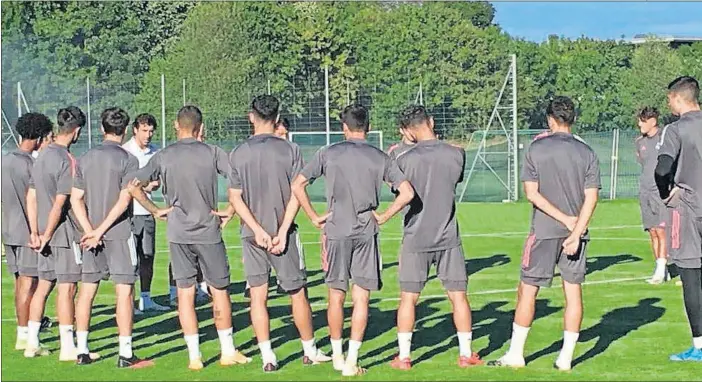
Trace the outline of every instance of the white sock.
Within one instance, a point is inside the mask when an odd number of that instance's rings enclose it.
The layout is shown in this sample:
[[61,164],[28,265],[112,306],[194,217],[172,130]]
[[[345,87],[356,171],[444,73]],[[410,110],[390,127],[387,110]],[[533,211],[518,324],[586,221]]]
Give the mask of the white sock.
[[67,351],[76,350],[73,335],[74,332],[73,325],[59,325],[60,341],[60,347],[62,351]]
[[702,337],[694,337],[693,340],[693,346],[697,349],[702,349]]
[[222,330],[217,330],[218,336],[220,341],[221,349],[221,354],[224,356],[230,356],[235,354],[236,349],[233,340],[233,328],[232,327]]
[[317,350],[314,338],[306,341],[305,340],[301,340],[303,349],[303,353],[308,357],[313,358],[317,356]]
[[523,358],[524,350],[525,343],[530,329],[529,327],[523,327],[513,322],[513,329],[510,346],[508,353],[509,355],[516,356]]
[[132,336],[120,336],[118,337],[119,345],[119,354],[121,357],[128,358],[128,359],[133,357],[132,344]]
[[199,346],[199,337],[198,333],[193,335],[183,335],[188,349],[189,356],[189,360],[193,361],[201,358]]
[[335,340],[330,338],[330,342],[332,347],[332,353],[333,357],[343,357],[343,346],[342,348],[343,340],[341,339]]
[[579,336],[579,332],[574,332],[564,331],[563,347],[562,348],[558,358],[559,363],[569,365],[571,364],[576,344]]
[[471,343],[472,341],[472,332],[458,332],[457,335],[459,344],[459,348],[460,356],[462,356],[470,358],[472,355]]
[[39,334],[41,323],[34,321],[28,321],[28,336],[27,341],[29,347],[35,348],[39,347]]
[[264,364],[271,363],[277,363],[277,360],[275,355],[272,350],[270,341],[264,341],[258,343],[259,350],[260,350],[263,361]]
[[398,332],[397,337],[398,337],[399,353],[399,358],[402,359],[410,358],[412,337],[413,333],[412,332],[406,333]]
[[656,267],[654,273],[654,277],[657,278],[661,278],[661,279],[665,277],[666,266],[667,264],[667,259],[665,258],[659,258],[657,259],[656,260]]
[[208,290],[207,283],[204,281],[199,284],[199,288],[202,293],[208,293]]
[[350,340],[349,343],[349,349],[346,361],[347,364],[352,365],[356,365],[358,360],[358,355],[362,342],[360,341]]
[[77,346],[78,354],[89,354],[88,341],[88,331],[76,331]]
[[177,298],[177,287],[173,286],[170,286],[169,292],[170,296],[170,300],[176,300]]
[[22,327],[18,326],[17,329],[17,339],[20,340],[27,340],[29,331],[28,327]]

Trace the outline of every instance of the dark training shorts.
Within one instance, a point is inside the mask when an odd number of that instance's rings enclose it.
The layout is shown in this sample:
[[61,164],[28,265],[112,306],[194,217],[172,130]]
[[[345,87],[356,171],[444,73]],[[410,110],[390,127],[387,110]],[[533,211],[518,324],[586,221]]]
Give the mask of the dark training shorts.
[[576,254],[569,256],[564,254],[562,246],[566,238],[539,239],[533,234],[528,237],[525,245],[522,260],[521,279],[525,284],[542,287],[546,287],[551,285],[556,265],[559,269],[562,279],[571,284],[581,284],[584,282],[586,273],[586,250],[588,239],[581,239],[580,246]]
[[222,242],[215,244],[189,244],[169,243],[172,269],[175,281],[178,288],[188,288],[196,284],[197,280],[198,266],[201,270],[205,282],[210,286],[217,289],[223,289],[228,287],[230,283],[230,269],[224,243]]
[[371,291],[381,290],[382,284],[381,278],[382,262],[378,249],[377,235],[366,237],[337,239],[325,238],[323,241],[322,262],[325,273],[325,281],[329,288],[347,291],[349,282],[350,281],[362,288]]
[[427,252],[402,252],[400,256],[399,265],[399,278],[401,291],[412,293],[420,293],[423,289],[427,281],[430,268],[435,263],[437,276],[441,281],[444,288],[448,291],[465,291],[467,288],[467,275],[465,265],[465,259],[462,246],[456,248]]

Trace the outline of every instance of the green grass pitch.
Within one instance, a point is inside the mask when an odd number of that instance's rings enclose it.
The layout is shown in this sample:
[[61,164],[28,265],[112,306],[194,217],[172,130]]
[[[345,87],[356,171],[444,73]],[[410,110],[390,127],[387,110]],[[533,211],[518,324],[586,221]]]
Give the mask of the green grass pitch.
[[[642,280],[652,272],[653,263],[647,236],[641,229],[638,206],[634,201],[601,202],[591,226],[587,283],[584,287],[585,315],[573,370],[564,374],[550,368],[561,345],[563,300],[558,276],[554,281],[554,288],[541,290],[536,317],[526,346],[527,368],[519,370],[478,367],[461,370],[455,365],[458,349],[448,301],[442,296],[441,282],[434,278],[428,283],[418,306],[412,356],[414,363],[411,373],[392,370],[388,363],[396,353],[395,311],[398,303],[397,258],[401,235],[400,219],[395,218],[384,227],[380,235],[384,288],[372,296],[369,324],[359,361],[370,372],[359,380],[554,380],[681,380],[702,379],[702,364],[675,364],[668,361],[668,355],[690,347],[690,333],[683,308],[680,288],[671,283],[652,287]],[[240,254],[238,229],[234,223],[226,228],[225,236],[232,272],[233,316],[236,346],[255,359],[251,365],[225,368],[218,365],[219,344],[208,305],[199,307],[201,350],[207,367],[200,372],[187,370],[187,354],[175,311],[145,316],[136,320],[134,328],[135,351],[139,356],[155,359],[156,367],[139,370],[116,370],[117,341],[114,314],[113,284],[104,282],[94,307],[90,343],[91,350],[100,352],[104,358],[86,368],[59,362],[57,352],[46,358],[26,359],[14,349],[15,331],[11,277],[4,266],[2,273],[2,379],[8,380],[336,380],[343,378],[328,364],[305,368],[301,362],[301,345],[290,316],[289,301],[270,287],[271,339],[282,368],[276,373],[264,374],[243,295],[244,280]],[[530,205],[523,203],[513,204],[463,204],[457,207],[469,275],[469,295],[473,311],[473,348],[488,360],[502,356],[509,342],[521,253],[530,218]],[[313,306],[316,337],[323,350],[330,352],[326,322],[325,299],[326,291],[320,270],[319,234],[302,215],[298,217],[311,287],[309,293]],[[167,245],[162,224],[158,231],[156,274],[152,289],[157,301],[165,304],[167,297]],[[42,341],[52,349],[58,349],[58,333],[55,327],[42,334]],[[55,317],[54,297],[50,297],[47,315]],[[345,337],[349,338],[347,318]]]

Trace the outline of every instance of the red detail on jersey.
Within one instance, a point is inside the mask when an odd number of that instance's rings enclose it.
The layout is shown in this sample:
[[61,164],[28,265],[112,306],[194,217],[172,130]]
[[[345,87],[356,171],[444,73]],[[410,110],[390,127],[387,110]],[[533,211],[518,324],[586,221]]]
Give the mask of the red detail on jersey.
[[67,153],[68,157],[68,158],[71,163],[71,176],[74,177],[75,177],[77,163],[74,156],[69,152]]
[[550,135],[550,132],[548,131],[546,131],[539,134],[534,137],[533,141],[535,141],[539,139],[543,138]]
[[527,268],[529,265],[531,252],[534,245],[536,239],[535,234],[530,234],[527,239],[524,247],[522,259],[522,268]]
[[322,246],[321,257],[322,267],[323,271],[327,272],[329,267],[328,260],[327,244],[326,235],[322,232],[321,238]]
[[672,215],[672,227],[671,231],[672,249],[680,249],[680,218],[681,220],[680,212],[676,210],[673,210]]
[[397,144],[394,144],[388,148],[388,154],[389,154],[393,151],[398,147],[399,147],[399,144],[395,143]]

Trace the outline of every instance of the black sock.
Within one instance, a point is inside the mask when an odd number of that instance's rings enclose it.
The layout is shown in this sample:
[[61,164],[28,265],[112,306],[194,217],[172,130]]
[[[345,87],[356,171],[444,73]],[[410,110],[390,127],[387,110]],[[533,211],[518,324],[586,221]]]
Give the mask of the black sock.
[[679,268],[680,275],[683,285],[684,302],[693,337],[702,337],[702,268]]

